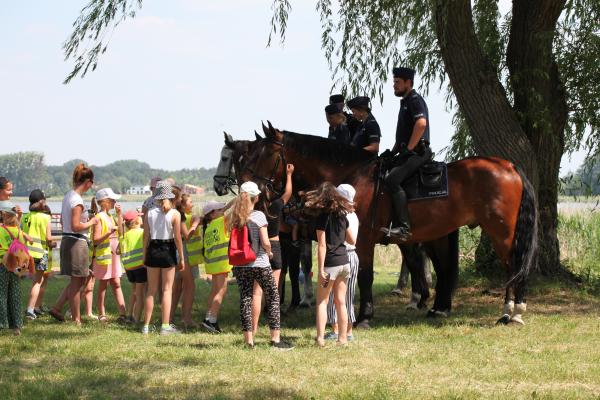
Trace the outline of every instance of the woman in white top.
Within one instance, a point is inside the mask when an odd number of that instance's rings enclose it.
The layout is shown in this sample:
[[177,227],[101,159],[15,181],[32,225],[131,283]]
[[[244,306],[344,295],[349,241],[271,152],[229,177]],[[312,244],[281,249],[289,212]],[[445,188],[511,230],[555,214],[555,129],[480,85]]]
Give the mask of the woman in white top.
[[154,303],[154,297],[158,289],[159,284],[162,280],[162,295],[161,306],[162,316],[161,335],[180,333],[170,322],[170,316],[172,296],[172,289],[176,266],[183,271],[185,264],[181,234],[181,214],[175,209],[171,200],[175,197],[171,186],[168,182],[162,181],[157,185],[157,192],[155,199],[158,207],[149,210],[144,222],[144,258],[147,269],[148,284],[145,303],[144,316],[143,334],[148,334]]
[[95,217],[88,220],[88,216],[84,209],[83,200],[81,196],[91,188],[94,182],[94,175],[92,170],[81,163],[75,167],[73,174],[73,190],[66,193],[63,200],[61,218],[63,231],[60,248],[60,263],[61,275],[70,275],[72,279],[48,314],[61,322],[65,321],[61,311],[67,300],[70,304],[72,320],[77,324],[81,324],[80,311],[80,290],[89,275],[89,241],[88,234],[89,228],[96,225],[98,221]]

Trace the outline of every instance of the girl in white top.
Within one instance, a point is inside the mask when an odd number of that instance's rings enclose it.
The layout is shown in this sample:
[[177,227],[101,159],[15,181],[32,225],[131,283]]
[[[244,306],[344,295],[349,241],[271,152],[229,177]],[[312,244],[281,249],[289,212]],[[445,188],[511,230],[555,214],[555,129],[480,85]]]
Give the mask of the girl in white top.
[[162,317],[161,334],[165,335],[181,333],[170,322],[170,318],[172,295],[172,289],[176,265],[182,271],[185,266],[180,224],[181,218],[180,213],[174,208],[171,200],[175,197],[171,186],[168,182],[162,181],[157,185],[157,192],[155,199],[158,207],[149,210],[144,222],[144,258],[147,269],[148,286],[145,300],[143,334],[148,334],[154,305],[154,296],[158,290],[159,282],[162,282],[162,298],[161,305]]

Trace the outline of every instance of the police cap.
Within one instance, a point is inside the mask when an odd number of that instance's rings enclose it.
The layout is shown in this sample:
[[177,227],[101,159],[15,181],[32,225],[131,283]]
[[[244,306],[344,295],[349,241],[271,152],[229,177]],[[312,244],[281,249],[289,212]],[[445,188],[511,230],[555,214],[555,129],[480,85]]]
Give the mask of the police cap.
[[347,102],[348,107],[352,109],[352,108],[363,107],[370,108],[370,98],[366,96],[357,96]]
[[340,94],[334,94],[336,95],[331,95],[329,98],[329,102],[330,104],[339,103],[343,103],[345,99],[344,95]]
[[396,67],[394,68],[393,69],[393,74],[394,78],[400,78],[406,80],[414,80],[415,72],[415,70],[410,68],[404,67]]
[[327,115],[331,115],[341,113],[342,111],[338,104],[330,104],[325,107],[325,112]]

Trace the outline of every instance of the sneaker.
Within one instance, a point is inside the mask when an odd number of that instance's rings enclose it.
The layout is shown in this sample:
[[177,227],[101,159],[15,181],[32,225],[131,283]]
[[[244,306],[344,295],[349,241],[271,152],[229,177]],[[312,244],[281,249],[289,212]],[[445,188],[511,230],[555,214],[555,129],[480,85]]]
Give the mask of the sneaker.
[[49,308],[44,305],[42,305],[39,309],[40,312],[44,313],[48,313],[50,310]]
[[30,320],[35,320],[37,318],[37,314],[36,316],[35,312],[26,311],[25,313],[25,317]]
[[146,325],[142,326],[141,333],[144,335],[148,335],[149,333],[149,326],[144,326]]
[[325,334],[324,339],[327,340],[338,340],[338,334],[334,332],[329,332]]
[[164,328],[162,327],[161,326],[160,335],[164,335],[181,334],[181,330],[180,332],[174,325],[170,324],[168,328]]
[[34,308],[34,314],[37,316],[42,316],[46,314],[46,312],[39,308]]
[[353,335],[348,335],[347,337],[347,341],[350,342],[354,341]]
[[117,318],[116,322],[119,324],[127,324],[129,323],[129,319],[125,315],[121,315]]
[[271,346],[274,350],[275,349],[283,351],[286,351],[294,349],[294,346],[291,344],[282,340],[281,340],[278,342],[271,341]]
[[202,326],[206,329],[211,333],[221,333],[221,330],[217,322],[213,323],[211,323],[208,319],[204,319],[203,323],[202,321]]

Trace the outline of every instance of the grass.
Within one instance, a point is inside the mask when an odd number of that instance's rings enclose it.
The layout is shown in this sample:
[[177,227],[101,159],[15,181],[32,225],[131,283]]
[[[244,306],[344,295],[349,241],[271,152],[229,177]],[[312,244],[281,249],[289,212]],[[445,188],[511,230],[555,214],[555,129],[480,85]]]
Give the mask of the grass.
[[[78,328],[70,324],[58,324],[45,317],[27,324],[20,338],[5,332],[0,335],[0,383],[2,398],[47,399],[80,398],[90,399],[187,398],[243,399],[252,398],[366,398],[381,399],[414,398],[455,399],[504,398],[600,398],[600,301],[583,292],[544,282],[535,285],[525,326],[495,327],[494,322],[499,315],[502,300],[501,288],[472,287],[470,276],[457,293],[456,312],[445,320],[425,320],[423,313],[403,310],[407,299],[391,296],[389,292],[396,280],[396,268],[378,268],[375,281],[376,317],[370,330],[355,331],[358,340],[345,349],[332,344],[321,350],[312,344],[314,333],[314,310],[301,310],[283,319],[283,335],[297,346],[293,351],[281,353],[268,348],[268,330],[262,326],[254,350],[244,350],[239,326],[237,286],[232,285],[226,299],[220,323],[226,333],[217,336],[201,332],[190,333],[175,337],[161,337],[155,333],[145,338],[135,330],[110,323],[106,327],[91,321]],[[199,280],[194,316],[199,320],[204,311],[209,284]],[[67,281],[63,277],[51,280],[48,301],[54,300]],[[110,295],[108,306],[114,314],[115,306]],[[124,290],[129,292],[129,283],[123,282]],[[22,288],[27,289],[30,283],[23,281]]]

